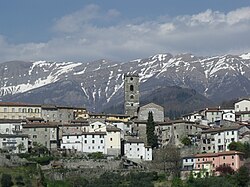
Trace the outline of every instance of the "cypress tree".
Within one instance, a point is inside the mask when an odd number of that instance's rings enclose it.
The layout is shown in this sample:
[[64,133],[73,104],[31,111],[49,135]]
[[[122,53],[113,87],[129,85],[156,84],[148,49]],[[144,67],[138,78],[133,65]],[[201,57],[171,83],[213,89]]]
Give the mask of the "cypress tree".
[[152,111],[149,111],[148,116],[147,124],[146,128],[147,140],[147,145],[153,147],[151,148],[157,147],[157,137],[154,132],[155,130],[155,125],[153,117],[153,115]]

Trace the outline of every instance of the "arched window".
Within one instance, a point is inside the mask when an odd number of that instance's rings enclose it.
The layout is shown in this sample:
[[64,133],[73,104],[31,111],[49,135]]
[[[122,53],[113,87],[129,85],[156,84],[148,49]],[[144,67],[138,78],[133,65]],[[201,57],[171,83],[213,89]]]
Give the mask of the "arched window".
[[26,108],[23,108],[22,111],[24,113],[28,112],[27,111]]
[[134,86],[132,85],[130,85],[130,91],[134,91]]
[[131,94],[130,99],[134,99],[134,95],[132,95]]

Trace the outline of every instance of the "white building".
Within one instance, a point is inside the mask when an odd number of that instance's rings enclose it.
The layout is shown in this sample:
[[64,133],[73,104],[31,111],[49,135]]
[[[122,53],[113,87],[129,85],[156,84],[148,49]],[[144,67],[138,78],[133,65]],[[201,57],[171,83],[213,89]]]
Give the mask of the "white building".
[[186,156],[188,157],[183,157],[182,160],[182,170],[188,171],[186,170],[190,171],[194,169],[195,169],[195,157],[193,156]]
[[183,115],[183,120],[189,121],[192,122],[201,121],[203,119],[203,115],[202,114],[198,112],[193,112],[195,113],[191,113],[189,114]]
[[235,115],[235,111],[233,110],[223,110],[222,116],[222,120],[232,121],[235,122],[235,117],[236,119]]
[[146,161],[151,161],[152,159],[152,148],[148,146],[145,146],[143,141],[139,139],[132,139],[127,141],[126,141],[124,145],[124,153],[127,158],[132,159],[138,159]]
[[102,152],[103,154],[107,154],[107,152],[105,148],[105,141],[106,133],[104,132],[86,132],[82,135],[83,145],[83,150],[82,152],[90,153],[95,152]]
[[202,143],[201,152],[215,153],[224,151],[228,151],[228,145],[232,142],[236,142],[240,140],[240,135],[245,132],[249,131],[249,130],[246,126],[236,125],[234,126],[218,128],[211,129],[202,131],[202,135],[201,139]]
[[205,111],[205,119],[206,119],[210,122],[212,123],[216,121],[222,120],[222,110],[219,109],[221,108],[207,108]]
[[21,120],[9,119],[0,119],[0,133],[3,134],[11,134],[20,133],[22,131],[22,127]]
[[0,134],[0,149],[9,151],[11,153],[24,153],[28,151],[28,135],[22,134],[17,135],[13,134]]
[[235,108],[235,112],[249,111],[250,109],[250,100],[248,99],[243,99],[241,100],[240,100],[234,104]]
[[65,133],[67,134],[63,134],[62,139],[61,148],[64,149],[74,150],[79,152],[83,152],[83,145],[82,138],[82,134],[69,134]]
[[76,151],[89,153],[96,152],[101,152],[108,155],[116,156],[120,155],[121,151],[121,133],[119,128],[96,121],[96,122],[90,124],[88,131],[84,131],[81,129],[74,129],[74,131],[70,132],[65,131],[63,135],[62,140],[61,148],[66,149],[75,149]]

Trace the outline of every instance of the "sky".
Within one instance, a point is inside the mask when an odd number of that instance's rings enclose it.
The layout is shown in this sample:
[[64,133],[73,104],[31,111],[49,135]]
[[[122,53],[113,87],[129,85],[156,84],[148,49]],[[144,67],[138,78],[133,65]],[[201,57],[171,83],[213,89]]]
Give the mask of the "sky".
[[171,53],[174,55],[182,53],[189,53],[200,56],[212,56],[226,54],[241,54],[250,52],[250,0],[146,0],[83,0],[0,0],[0,62],[16,60],[31,61],[43,60],[50,61],[72,61],[87,62],[102,59],[123,62],[141,58],[146,58],[152,55],[162,53]]

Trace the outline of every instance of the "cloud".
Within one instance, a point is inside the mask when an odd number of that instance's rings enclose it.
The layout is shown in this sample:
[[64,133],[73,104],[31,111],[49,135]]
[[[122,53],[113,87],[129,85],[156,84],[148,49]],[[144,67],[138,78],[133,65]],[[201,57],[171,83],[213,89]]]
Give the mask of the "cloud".
[[66,15],[56,21],[53,29],[55,33],[52,39],[44,43],[26,43],[17,45],[9,44],[3,36],[0,36],[0,60],[3,61],[15,59],[24,60],[76,61],[86,61],[97,60],[101,58],[105,58],[113,60],[125,61],[149,56],[156,53],[161,53],[168,52],[176,54],[177,53],[187,52],[199,55],[205,55],[207,56],[220,54],[231,53],[238,54],[246,52],[250,52],[250,7],[245,7],[225,13],[225,12],[214,11],[209,9],[194,15],[180,15],[176,17],[170,18],[166,15],[162,15],[158,19],[152,20],[132,19],[134,20],[122,20],[120,12],[114,9],[104,11],[96,5],[90,5],[80,10],[68,15]]

